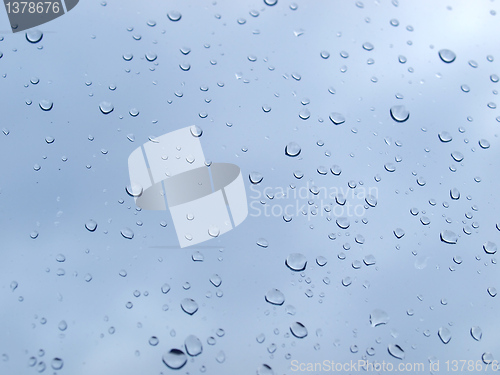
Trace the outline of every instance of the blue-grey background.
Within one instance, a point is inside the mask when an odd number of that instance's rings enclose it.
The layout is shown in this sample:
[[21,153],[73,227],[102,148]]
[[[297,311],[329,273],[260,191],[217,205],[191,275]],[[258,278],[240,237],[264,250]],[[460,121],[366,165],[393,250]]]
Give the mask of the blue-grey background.
[[[482,248],[485,241],[498,242],[498,127],[496,103],[498,85],[489,76],[500,72],[498,4],[488,1],[284,1],[270,7],[262,1],[180,1],[82,0],[70,13],[39,27],[44,38],[31,44],[23,33],[10,34],[7,15],[0,11],[0,91],[0,235],[0,374],[33,374],[47,366],[44,373],[79,374],[166,374],[175,372],[164,365],[161,355],[173,348],[183,349],[185,337],[194,333],[203,343],[203,354],[190,359],[178,373],[253,374],[265,363],[277,374],[293,374],[291,362],[352,361],[423,363],[440,360],[440,373],[446,373],[445,360],[472,360],[485,366],[482,358],[500,360],[499,297],[488,294],[488,288],[500,288],[497,261]],[[214,162],[236,163],[244,173],[249,203],[255,207],[303,204],[306,214],[293,212],[292,218],[251,214],[237,229],[195,248],[179,249],[169,212],[139,211],[128,193],[127,155],[151,138],[192,124],[201,127],[204,152]],[[341,229],[321,205],[338,206],[334,197],[291,195],[291,191],[316,187],[344,189],[353,205],[360,202],[348,187],[349,180],[357,184],[356,192],[375,187],[379,202],[360,216],[351,216],[349,229]],[[308,259],[305,272],[292,272],[284,263],[289,253],[302,253]],[[397,123],[390,117],[390,107],[403,104],[410,113],[409,121]],[[369,317],[374,308],[384,310],[390,318],[386,325],[371,327]],[[283,306],[270,305],[263,297],[275,287],[286,295]],[[192,317],[181,310],[180,300],[193,297],[200,307]],[[297,321],[305,325],[309,334],[300,340],[290,333],[290,326]],[[440,60],[438,50],[451,49],[458,57],[449,65]],[[440,233],[447,229],[459,235],[457,244],[442,243]],[[299,157],[285,156],[284,148],[291,141],[301,146]],[[405,351],[403,361],[390,356],[387,346],[397,344]],[[445,345],[437,334],[441,326],[451,330],[452,339]],[[336,126],[328,119],[331,112],[344,114],[346,123]],[[252,171],[262,173],[263,181],[253,186],[247,178]],[[482,339],[476,342],[469,332],[472,326],[482,327]],[[105,116],[98,107],[103,101],[112,103],[114,110]],[[60,372],[50,368],[55,356],[65,361]],[[437,134],[447,130],[454,140],[443,144]],[[223,281],[217,288],[208,280],[216,273]],[[175,23],[166,16],[173,10],[183,16]],[[98,223],[94,233],[84,228],[89,219]],[[366,266],[362,259],[371,253],[377,264]],[[135,232],[132,240],[120,235],[125,227]],[[327,169],[338,164],[343,172],[337,177]],[[461,191],[458,201],[449,196],[453,187]],[[462,152],[463,162],[454,161],[451,152]],[[318,255],[329,261],[323,268],[316,264]],[[398,240],[392,231],[402,228],[406,234]],[[160,339],[156,347],[147,343],[151,335]],[[50,111],[41,110],[46,100],[54,104]],[[490,148],[479,147],[480,139],[489,140]],[[166,282],[172,289],[165,295],[160,290]],[[196,252],[202,253],[204,261],[192,261]],[[389,162],[397,168],[393,173],[383,167]],[[362,48],[367,41],[375,47],[370,52]],[[307,120],[298,116],[306,109],[311,114]],[[327,168],[326,176],[316,172],[321,165]],[[298,169],[305,175],[300,180],[293,176]],[[419,221],[424,215],[431,221],[427,226]],[[352,282],[347,288],[341,283],[349,276]],[[279,197],[279,189],[289,192],[286,198]],[[151,63],[144,55],[157,54]],[[64,319],[67,329],[57,328]],[[361,234],[364,244],[354,241]],[[179,49],[190,48],[186,56]]]

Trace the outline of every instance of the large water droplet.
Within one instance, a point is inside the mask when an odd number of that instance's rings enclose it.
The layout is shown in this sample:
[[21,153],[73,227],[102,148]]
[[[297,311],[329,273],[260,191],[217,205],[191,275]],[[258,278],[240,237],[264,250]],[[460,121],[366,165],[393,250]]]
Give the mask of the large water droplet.
[[474,326],[470,329],[470,333],[473,338],[477,341],[480,341],[482,338],[482,329],[478,326]]
[[203,349],[202,343],[199,339],[199,338],[194,335],[189,335],[185,340],[184,344],[187,354],[191,356],[196,356],[202,353]]
[[108,114],[112,112],[114,109],[114,107],[112,103],[104,101],[102,101],[99,105],[99,107],[100,111],[104,114]]
[[441,60],[446,63],[452,63],[454,60],[455,62],[456,57],[455,53],[452,51],[447,49],[443,49],[438,52],[438,53]]
[[49,100],[41,100],[39,103],[40,108],[44,111],[50,111],[53,107],[53,102]]
[[56,358],[58,357],[52,359],[51,366],[54,370],[58,370],[62,369],[62,368],[64,364],[63,360],[60,358]]
[[38,43],[43,37],[43,33],[39,30],[35,29],[31,29],[26,32],[26,39],[31,43]]
[[404,230],[400,228],[396,228],[393,232],[396,237],[396,238],[400,239],[401,238],[405,235],[405,231]]
[[303,271],[306,267],[307,263],[307,259],[306,258],[303,254],[299,253],[291,253],[286,259],[285,263],[287,267],[294,271]]
[[484,352],[482,356],[482,361],[486,364],[491,364],[493,362],[494,358],[492,354],[493,353],[488,352]]
[[277,289],[272,289],[267,292],[265,296],[265,300],[271,304],[276,305],[283,305],[285,298],[284,294],[279,290]]
[[346,217],[340,217],[336,219],[336,222],[339,228],[344,229],[345,229],[349,228],[350,224],[350,222],[348,218]]
[[371,195],[367,195],[365,198],[366,203],[370,206],[373,207],[375,207],[377,204],[377,198],[375,196]]
[[254,171],[249,174],[249,179],[252,184],[259,184],[263,179],[263,177],[261,173]]
[[461,153],[457,151],[453,151],[451,154],[452,158],[457,162],[461,162],[464,158],[464,155]]
[[188,298],[186,298],[181,301],[181,307],[183,311],[190,315],[192,315],[198,311],[198,305],[195,300]]
[[440,233],[440,237],[441,241],[446,243],[449,244],[456,244],[458,240],[458,236],[453,232],[449,230],[445,230]]
[[389,344],[388,346],[388,350],[389,354],[395,358],[400,359],[402,359],[401,360],[405,358],[405,354],[403,350],[399,345]]
[[299,155],[301,151],[301,147],[296,143],[295,142],[291,142],[287,144],[285,148],[285,155],[292,157],[295,157]]
[[389,319],[389,315],[384,311],[380,309],[376,309],[371,312],[370,317],[370,323],[372,327],[375,327],[379,325],[383,325],[388,323]]
[[264,3],[269,6],[273,6],[277,4],[278,0],[264,0]]
[[97,227],[97,223],[93,220],[88,220],[85,225],[86,229],[92,232],[94,232],[95,231]]
[[336,125],[338,125],[342,124],[346,121],[345,116],[340,113],[334,112],[332,112],[329,116],[330,120]]
[[460,193],[458,189],[456,188],[452,188],[450,191],[450,197],[454,200],[458,200],[460,197]]
[[409,111],[402,105],[397,105],[390,108],[390,114],[393,120],[397,121],[398,122],[403,122],[407,121],[410,115]]
[[185,365],[187,361],[187,357],[185,353],[182,351],[178,349],[171,349],[171,350],[163,355],[162,360],[165,365],[170,368],[176,370],[181,368]]
[[484,149],[488,149],[490,146],[490,144],[488,140],[484,139],[480,139],[478,142],[479,146]]
[[445,131],[443,131],[438,134],[438,139],[439,137],[440,141],[446,143],[452,141],[452,136],[449,132]]
[[497,293],[497,292],[496,288],[492,287],[488,287],[487,290],[488,294],[492,297],[496,297]]
[[191,134],[195,137],[199,137],[203,134],[203,130],[199,127],[196,125],[192,125],[190,128],[190,130]]
[[222,281],[221,277],[217,274],[215,274],[211,276],[209,280],[215,287],[219,287],[221,285]]
[[483,246],[484,251],[489,254],[495,254],[497,251],[497,245],[494,243],[490,241],[488,241],[484,243]]
[[124,228],[121,230],[121,234],[124,238],[128,239],[132,239],[134,236],[134,235],[133,231],[129,228]]
[[169,20],[176,22],[180,20],[182,17],[181,13],[177,11],[171,11],[167,13],[167,18],[168,16]]
[[294,322],[290,327],[290,330],[293,335],[298,338],[303,338],[307,336],[308,332],[306,328],[302,323],[298,322]]
[[448,344],[452,338],[451,333],[449,329],[445,327],[441,327],[438,331],[438,335],[441,340],[444,344]]

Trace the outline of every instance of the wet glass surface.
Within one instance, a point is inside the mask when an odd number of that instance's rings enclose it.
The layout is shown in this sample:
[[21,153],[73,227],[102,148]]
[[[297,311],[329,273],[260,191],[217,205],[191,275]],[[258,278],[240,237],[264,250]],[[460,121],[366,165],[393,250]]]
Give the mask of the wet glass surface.
[[[466,361],[467,373],[489,373],[499,369],[498,315],[500,279],[496,257],[500,226],[497,189],[499,185],[498,40],[500,29],[496,2],[388,1],[180,1],[82,0],[71,12],[33,30],[12,35],[5,12],[0,14],[0,174],[0,333],[0,374],[199,374],[281,374],[308,373],[306,364],[346,364],[359,361],[425,367],[421,373],[456,373],[453,361]],[[207,163],[233,163],[241,168],[248,202],[248,218],[236,228],[192,247],[180,248],[170,212],[141,210],[133,199],[141,192],[130,183],[127,161],[132,151],[162,135],[191,125],[202,144]],[[364,373],[363,369],[350,367],[345,373]]]

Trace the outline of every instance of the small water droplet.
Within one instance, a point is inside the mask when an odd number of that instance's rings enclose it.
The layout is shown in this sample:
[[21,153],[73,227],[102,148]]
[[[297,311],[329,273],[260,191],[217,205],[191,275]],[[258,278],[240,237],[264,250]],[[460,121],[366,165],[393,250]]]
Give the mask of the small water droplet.
[[264,238],[259,238],[256,243],[259,246],[263,248],[267,248],[269,245],[268,241]]
[[441,327],[438,331],[438,335],[441,340],[444,344],[448,344],[452,338],[451,333],[449,329],[445,327]]
[[291,142],[287,144],[285,148],[285,155],[292,157],[296,157],[297,156],[301,153],[301,149],[299,145],[298,144],[294,142]]
[[490,241],[488,241],[484,243],[483,246],[484,251],[488,254],[495,254],[497,251],[497,245],[494,243]]
[[168,19],[174,22],[175,22],[179,21],[182,17],[182,16],[180,12],[174,10],[167,13],[167,15]]
[[95,231],[97,227],[97,223],[93,220],[86,221],[85,228],[91,232],[93,232]]
[[332,112],[329,116],[330,120],[336,125],[340,125],[344,123],[346,120],[344,115],[340,113],[336,112]]
[[99,106],[100,111],[104,114],[108,114],[112,112],[114,110],[114,106],[109,102],[104,101],[100,103]]
[[121,230],[121,234],[124,238],[129,239],[133,239],[134,236],[134,232],[129,228],[124,228]]
[[262,183],[263,178],[262,174],[258,172],[254,171],[249,174],[249,179],[252,184],[259,184],[261,181]]
[[438,134],[438,138],[439,138],[441,142],[446,143],[452,141],[452,136],[449,132],[445,131],[443,131]]
[[401,360],[405,358],[405,354],[403,350],[399,345],[389,344],[388,346],[388,350],[389,354],[395,358],[400,359],[402,359]]
[[440,233],[440,238],[442,242],[449,244],[456,244],[458,240],[458,236],[453,232],[449,230],[445,230]]
[[384,311],[380,309],[376,309],[371,312],[370,317],[370,323],[372,327],[375,327],[381,325],[387,324],[389,320],[389,315]]
[[474,326],[470,329],[470,333],[473,338],[477,341],[480,341],[482,338],[482,329],[478,326]]

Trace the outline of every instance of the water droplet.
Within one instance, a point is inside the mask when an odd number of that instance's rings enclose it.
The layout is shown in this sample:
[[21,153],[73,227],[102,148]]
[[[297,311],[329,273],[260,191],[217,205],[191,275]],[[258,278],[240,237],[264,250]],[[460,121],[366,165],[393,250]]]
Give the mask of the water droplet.
[[450,197],[454,200],[458,200],[460,197],[460,193],[458,189],[456,188],[452,188],[450,191]]
[[375,327],[379,325],[383,325],[388,323],[389,319],[389,315],[384,311],[380,309],[376,309],[371,312],[370,317],[370,323],[372,327]]
[[264,0],[264,3],[269,6],[273,6],[277,4],[278,0]]
[[371,254],[367,254],[363,259],[363,263],[364,261],[365,265],[370,266],[376,264],[376,258]]
[[152,62],[156,60],[157,58],[157,54],[153,52],[150,51],[145,54],[145,56],[146,60],[150,62]]
[[176,22],[180,20],[182,17],[181,13],[177,11],[171,11],[167,13],[167,18],[168,16],[169,20]]
[[137,108],[133,108],[129,110],[129,114],[133,117],[137,117],[139,114],[140,113],[138,109]]
[[61,358],[57,358],[57,357],[52,359],[51,366],[54,370],[58,370],[62,369],[62,368],[64,364],[63,360]]
[[341,167],[337,165],[333,165],[330,169],[331,173],[336,176],[339,176],[340,175],[342,171]]
[[491,287],[487,288],[487,290],[488,294],[492,297],[495,297],[497,295],[497,291],[496,288],[492,287]]
[[464,84],[465,85],[461,85],[461,90],[466,93],[470,92],[470,88],[469,86]]
[[470,333],[473,338],[477,341],[480,341],[482,337],[482,331],[480,327],[478,326],[474,326],[470,329]]
[[401,360],[405,358],[405,354],[403,350],[399,345],[389,344],[388,347],[388,351],[390,355],[398,359],[402,359]]
[[309,110],[308,109],[304,109],[299,112],[299,116],[302,120],[306,120],[309,119],[311,114]]
[[398,122],[403,122],[407,121],[410,115],[409,111],[402,105],[397,105],[390,108],[390,114],[393,119],[394,120]]
[[483,246],[484,251],[488,254],[495,254],[497,251],[497,245],[494,243],[490,241],[488,241],[484,243]]
[[189,335],[185,340],[184,344],[187,354],[191,356],[197,356],[202,353],[203,349],[202,343],[199,339],[199,338],[194,335]]
[[338,125],[343,124],[346,120],[344,115],[340,113],[335,112],[331,112],[329,116],[330,120],[336,125]]
[[438,134],[438,139],[439,137],[440,141],[446,143],[452,141],[452,136],[449,132],[445,131],[443,131]]
[[181,63],[180,65],[179,63],[179,68],[180,66],[181,70],[185,71],[189,71],[191,67],[192,66],[188,63]]
[[296,337],[300,339],[306,337],[308,333],[307,329],[306,328],[302,323],[298,322],[294,322],[290,327],[290,330],[292,334]]
[[285,148],[285,155],[292,157],[296,157],[297,156],[301,153],[301,149],[299,145],[298,144],[294,142],[291,142],[287,144]]
[[262,174],[258,172],[254,171],[249,174],[249,179],[252,184],[259,184],[261,181],[262,183],[263,178]]
[[40,108],[44,111],[50,111],[53,107],[53,102],[49,100],[41,100],[39,103]]
[[65,331],[67,328],[67,323],[63,320],[61,321],[60,321],[58,325],[58,329],[61,331]]
[[91,232],[93,232],[95,231],[97,227],[97,223],[93,220],[86,221],[85,228]]
[[441,340],[444,344],[448,344],[452,338],[451,333],[449,329],[445,327],[441,327],[438,331],[438,335]]
[[108,114],[112,112],[114,110],[114,106],[109,102],[104,101],[100,103],[99,106],[100,111],[104,114]]
[[344,229],[345,229],[349,228],[350,224],[350,222],[348,218],[346,217],[340,217],[336,219],[336,222],[339,228]]
[[377,204],[377,198],[373,195],[367,195],[365,198],[366,203],[370,206],[373,207],[375,207]]
[[303,254],[299,253],[291,253],[286,259],[285,263],[287,267],[294,271],[303,271],[306,267],[307,263],[307,259],[306,258]]
[[125,61],[131,61],[133,58],[133,54],[131,53],[124,53],[126,54],[122,54],[124,55],[122,56]]
[[453,232],[449,230],[445,230],[440,233],[440,238],[442,242],[449,244],[456,244],[458,240],[458,236]]
[[264,238],[259,238],[256,243],[259,246],[265,248],[267,248],[269,245],[268,241]]
[[257,370],[257,375],[275,375],[274,371],[272,369],[269,365],[265,364],[262,364]]
[[482,356],[482,361],[486,364],[490,364],[492,363],[494,359],[493,355],[489,352],[484,352]]
[[464,158],[464,155],[461,153],[457,151],[453,151],[451,154],[452,158],[457,162],[461,162]]
[[322,51],[321,50],[320,55],[323,59],[328,59],[330,57],[330,53],[327,51]]
[[124,228],[121,230],[121,234],[124,238],[128,239],[132,239],[134,236],[134,235],[133,231],[129,228]]
[[198,305],[195,300],[188,298],[186,298],[181,301],[181,307],[183,311],[190,315],[192,315],[198,311]]
[[384,166],[385,170],[389,172],[394,172],[396,169],[395,165],[392,163],[386,163]]
[[316,259],[316,263],[320,266],[322,267],[327,264],[327,259],[323,256],[318,256]]
[[267,292],[265,296],[265,300],[269,303],[275,305],[283,305],[285,298],[284,294],[279,290],[277,289],[272,289]]
[[171,369],[177,370],[178,369],[182,368],[187,362],[187,358],[186,354],[182,351],[178,349],[171,349],[171,350],[163,355],[162,360],[165,365]]
[[159,339],[155,336],[151,336],[148,341],[151,346],[157,346],[159,342]]
[[222,281],[221,277],[217,274],[215,274],[210,277],[210,281],[215,287],[219,287],[221,285]]
[[438,53],[441,60],[446,63],[452,63],[454,60],[455,62],[456,57],[455,53],[452,51],[447,49],[443,49],[438,52]]
[[372,51],[374,48],[373,44],[372,44],[368,42],[364,43],[361,47],[367,51]]
[[142,185],[134,184],[130,186],[127,186],[125,189],[128,195],[129,195],[132,197],[138,197],[142,195],[143,191]]
[[32,30],[27,31],[25,35],[28,42],[33,43],[37,43],[42,40],[43,36],[43,34],[40,30],[34,29],[30,29]]
[[491,146],[490,145],[489,141],[485,139],[480,139],[482,140],[479,140],[478,144],[479,144],[481,148],[486,149],[487,149]]
[[400,228],[396,228],[393,232],[396,237],[396,238],[400,239],[401,238],[405,235],[405,231],[404,230]]

